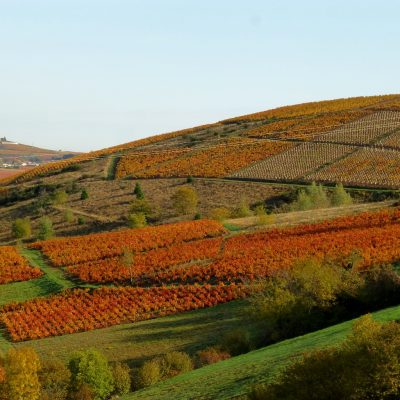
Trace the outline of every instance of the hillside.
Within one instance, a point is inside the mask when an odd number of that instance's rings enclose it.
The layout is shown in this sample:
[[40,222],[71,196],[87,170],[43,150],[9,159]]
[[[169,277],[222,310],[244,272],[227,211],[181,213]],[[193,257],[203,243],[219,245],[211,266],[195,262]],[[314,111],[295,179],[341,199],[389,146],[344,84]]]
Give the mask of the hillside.
[[[77,349],[88,355],[94,347],[103,354],[103,368],[118,372],[134,382],[124,389],[125,399],[178,399],[233,398],[247,395],[253,383],[273,380],[281,369],[304,351],[342,342],[356,317],[376,310],[375,318],[386,321],[398,318],[400,299],[400,94],[302,104],[239,117],[204,126],[156,136],[59,161],[44,164],[0,181],[0,352],[31,351],[52,372],[54,358],[58,359],[68,382],[67,363]],[[64,398],[81,398],[81,390],[94,400],[89,386],[64,387]],[[7,375],[7,361],[0,357],[0,398]],[[8,144],[9,152],[12,145],[27,153],[33,149]],[[111,398],[109,390],[97,398],[104,400]]]
[[[351,330],[354,319],[325,329],[292,339],[288,340],[212,365],[182,375],[167,381],[124,397],[124,400],[154,399],[165,400],[173,398],[177,400],[196,399],[231,399],[241,396],[246,395],[253,384],[271,380],[274,376],[294,359],[303,353],[312,349],[321,348],[335,345],[343,340]],[[374,318],[379,321],[387,321],[398,320],[400,315],[400,307],[394,307],[374,313]]]
[[[27,209],[31,206],[35,188],[41,186],[41,193],[64,190],[70,193],[67,204],[47,210],[54,222],[57,233],[61,235],[116,229],[125,225],[134,186],[139,182],[158,215],[156,223],[174,222],[180,219],[171,206],[171,197],[179,186],[184,185],[189,176],[199,197],[198,213],[208,217],[216,207],[234,209],[243,198],[254,206],[264,201],[268,208],[276,211],[292,200],[295,193],[302,185],[315,181],[329,185],[339,182],[350,188],[367,190],[354,192],[359,201],[371,201],[373,191],[390,190],[400,188],[400,94],[335,100],[288,106],[230,119],[207,125],[155,136],[77,156],[63,161],[49,163],[1,180],[0,201],[4,206],[1,211],[0,240],[5,243],[11,240],[9,233],[11,222],[17,217],[28,216]],[[81,217],[81,225],[65,224],[62,216],[69,208],[77,218]],[[89,199],[81,201],[79,191],[85,189],[90,195]],[[30,214],[35,225],[36,217]]]

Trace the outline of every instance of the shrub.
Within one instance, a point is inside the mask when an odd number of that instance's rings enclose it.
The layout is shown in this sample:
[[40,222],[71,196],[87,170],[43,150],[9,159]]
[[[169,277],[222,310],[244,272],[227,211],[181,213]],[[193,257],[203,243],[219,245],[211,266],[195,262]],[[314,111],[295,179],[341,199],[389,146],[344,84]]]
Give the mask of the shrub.
[[153,214],[152,208],[146,199],[141,199],[137,198],[132,201],[130,209],[131,214],[143,214],[147,217]]
[[92,349],[87,351],[76,352],[71,358],[69,364],[69,368],[71,372],[71,386],[74,391],[78,391],[84,384],[89,385],[92,389],[95,396],[96,400],[106,399],[113,391],[113,376],[106,358],[97,350]]
[[196,356],[197,366],[201,367],[219,362],[230,358],[231,357],[229,353],[225,350],[225,351],[217,347],[211,347],[204,349],[197,352],[197,358]]
[[198,220],[202,219],[202,215],[200,213],[196,213],[194,217],[194,220]]
[[13,236],[17,239],[25,239],[30,237],[31,235],[31,223],[29,218],[18,218],[13,222],[12,226],[12,230]]
[[188,184],[192,184],[194,181],[193,177],[192,176],[188,176],[186,181]]
[[36,352],[31,348],[25,348],[17,349],[11,348],[8,352],[6,361],[7,393],[8,400],[20,400],[25,399],[34,400],[38,400],[40,395],[40,384],[38,376],[38,373],[40,369],[40,361]]
[[179,215],[185,215],[196,212],[198,201],[198,197],[197,193],[194,188],[187,186],[183,186],[176,191],[172,197],[173,206],[176,211]]
[[211,210],[210,214],[210,218],[221,222],[229,218],[230,218],[231,214],[230,210],[224,207],[218,207]]
[[193,368],[193,363],[190,357],[187,353],[175,351],[163,355],[159,360],[161,373],[163,379],[170,378],[183,373],[191,371]]
[[146,216],[144,213],[133,213],[128,216],[128,224],[130,228],[141,228],[146,226],[147,225],[147,221]]
[[65,204],[68,200],[68,194],[63,190],[58,190],[53,194],[53,198],[54,204],[59,205]]
[[337,207],[339,206],[343,206],[352,204],[353,202],[351,195],[348,193],[346,191],[341,183],[340,183],[335,186],[335,187],[333,191],[331,201],[332,201],[332,205]]
[[137,199],[142,200],[144,199],[144,194],[141,187],[140,183],[136,183],[133,194],[135,195]]
[[38,234],[37,236],[39,240],[45,240],[49,239],[54,236],[54,233],[53,224],[50,218],[48,217],[42,217],[39,221],[39,229]]
[[352,332],[346,340],[339,346],[306,353],[303,357],[293,363],[283,371],[276,381],[270,384],[260,385],[254,388],[250,396],[251,400],[276,400],[280,399],[297,400],[342,399],[362,400],[367,399],[399,399],[400,383],[397,378],[400,374],[400,325],[394,321],[384,324],[376,322],[368,315],[360,319],[354,324]]
[[85,383],[80,385],[76,391],[71,394],[71,399],[74,400],[97,400],[93,388],[88,384]]
[[87,190],[85,189],[84,188],[81,192],[80,200],[81,198],[81,200],[85,200],[89,198],[89,194]]
[[267,213],[264,206],[260,205],[255,208],[256,221],[257,225],[270,225],[275,223],[276,221],[276,216],[273,214],[267,214]]
[[39,374],[39,378],[41,387],[41,400],[63,400],[67,399],[70,382],[70,378],[71,374],[69,370],[64,363],[58,360],[54,359],[48,359],[42,361],[41,369]]
[[252,215],[252,213],[250,209],[248,201],[246,199],[242,199],[237,207],[234,212],[234,216],[238,218],[243,218]]
[[78,219],[78,225],[84,225],[86,222],[85,218],[83,216],[79,216]]
[[223,337],[221,343],[221,348],[230,354],[230,355],[235,356],[249,352],[252,348],[249,332],[243,329],[237,329],[227,333]]
[[136,386],[139,388],[144,388],[155,384],[159,382],[162,378],[161,373],[159,360],[154,359],[145,362],[137,371],[137,379]]
[[73,212],[70,210],[65,210],[63,215],[65,222],[70,223],[71,223],[75,220]]
[[117,395],[123,395],[129,393],[131,386],[131,382],[130,369],[128,365],[124,363],[116,362],[112,367],[112,371],[114,383],[114,393]]

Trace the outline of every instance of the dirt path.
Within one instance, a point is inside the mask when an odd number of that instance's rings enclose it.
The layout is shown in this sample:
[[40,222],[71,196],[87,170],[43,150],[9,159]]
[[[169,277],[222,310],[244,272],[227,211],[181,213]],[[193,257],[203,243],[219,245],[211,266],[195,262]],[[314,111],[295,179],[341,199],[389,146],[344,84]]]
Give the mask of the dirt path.
[[116,221],[116,219],[111,218],[96,214],[90,213],[86,213],[88,212],[78,210],[68,207],[56,205],[57,206],[53,205],[52,208],[59,211],[63,212],[64,211],[71,211],[74,215],[78,215],[86,217],[103,223],[111,223]]
[[[328,209],[319,209],[315,210],[291,212],[288,213],[276,214],[276,219],[274,224],[268,225],[271,227],[277,227],[295,225],[306,223],[311,223],[342,216],[350,215],[365,211],[371,211],[393,206],[398,200],[391,200],[389,201],[378,202],[372,203],[356,204],[348,206],[327,208]],[[251,216],[253,217],[239,218],[226,220],[225,222],[239,227],[244,229],[257,226],[257,217]]]

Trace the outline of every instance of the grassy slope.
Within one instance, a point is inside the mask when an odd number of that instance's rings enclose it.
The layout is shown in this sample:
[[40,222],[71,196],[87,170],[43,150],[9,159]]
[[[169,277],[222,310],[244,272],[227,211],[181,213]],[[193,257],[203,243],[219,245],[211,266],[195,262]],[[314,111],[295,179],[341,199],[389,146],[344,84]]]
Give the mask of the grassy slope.
[[[36,297],[49,295],[74,286],[73,283],[65,278],[62,270],[48,266],[39,251],[25,249],[21,249],[21,254],[29,261],[30,265],[40,268],[44,273],[44,274],[41,278],[23,282],[19,282],[2,285],[0,285],[0,306],[6,304],[13,302],[20,302],[32,299]],[[0,331],[0,350],[8,348],[10,344],[3,336]]]
[[[263,381],[273,376],[294,357],[308,350],[336,344],[345,338],[352,326],[354,320],[349,321],[300,337],[292,339],[216,364],[196,370],[161,383],[150,388],[122,397],[126,400],[152,399],[163,400],[172,399],[176,400],[199,399],[228,399],[245,394],[253,383]],[[374,313],[376,320],[387,321],[400,318],[400,305]]]
[[[16,347],[28,346],[35,348],[42,357],[56,356],[62,359],[68,358],[73,351],[95,347],[101,349],[111,361],[127,361],[132,365],[136,365],[149,358],[169,351],[178,350],[194,353],[198,350],[218,342],[223,334],[238,326],[239,317],[243,307],[243,301],[237,301],[210,308],[136,323],[125,324],[97,330],[15,344]],[[3,345],[0,340],[0,351]]]

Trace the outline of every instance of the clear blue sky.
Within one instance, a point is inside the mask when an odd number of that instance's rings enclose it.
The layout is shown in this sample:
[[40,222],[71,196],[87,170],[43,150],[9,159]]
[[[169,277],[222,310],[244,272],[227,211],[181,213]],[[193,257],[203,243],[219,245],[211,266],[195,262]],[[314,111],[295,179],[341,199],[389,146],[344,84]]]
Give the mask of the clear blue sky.
[[0,134],[21,142],[58,149],[87,150],[102,148],[158,133],[192,126],[283,105],[319,99],[391,93],[400,93],[400,2],[396,0],[306,0],[300,1],[232,0],[0,0]]

